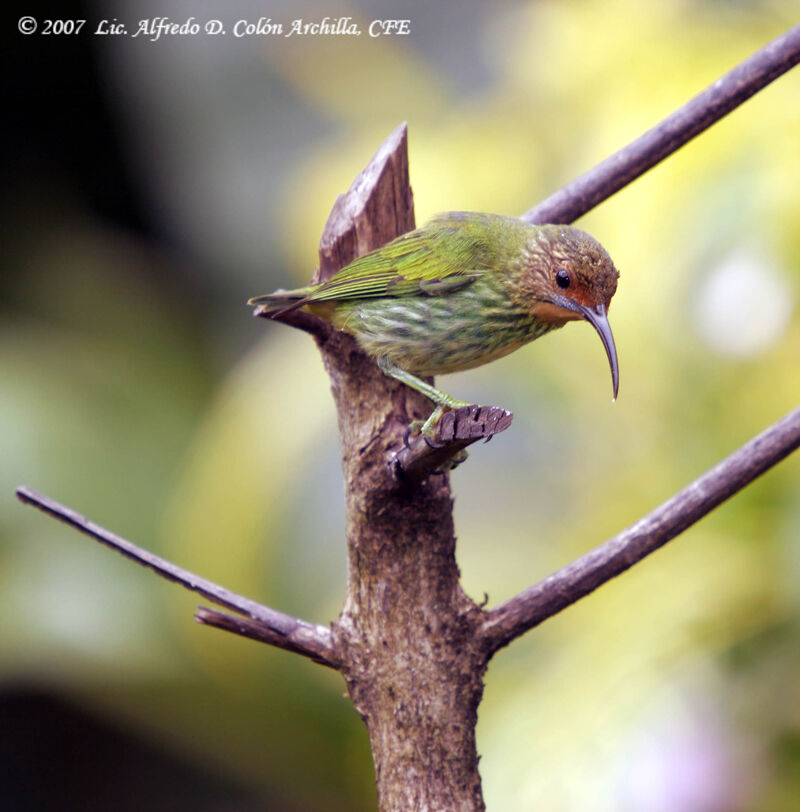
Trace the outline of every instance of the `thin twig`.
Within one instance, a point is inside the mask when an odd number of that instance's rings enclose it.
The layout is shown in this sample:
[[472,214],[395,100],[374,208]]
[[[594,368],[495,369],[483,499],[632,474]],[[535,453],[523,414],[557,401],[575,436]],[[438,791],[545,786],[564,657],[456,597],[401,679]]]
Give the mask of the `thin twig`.
[[153,570],[157,575],[198,593],[215,603],[250,617],[260,626],[262,633],[261,639],[275,646],[302,654],[318,662],[337,667],[330,630],[322,626],[309,623],[285,614],[228,590],[164,559],[107,530],[67,507],[25,486],[16,489],[16,495],[23,503],[30,504],[102,543],[134,561]]
[[[220,611],[200,606],[195,613],[195,618],[199,623],[239,635],[256,641],[265,643],[307,656],[320,664],[334,668],[338,667],[332,659],[320,657],[310,651],[308,645],[301,646],[297,645],[297,635],[303,635],[304,630],[300,629],[292,639],[284,638],[276,643],[276,636],[273,630],[261,622],[250,618],[231,615]],[[316,635],[316,626],[313,631]]]
[[492,610],[487,611],[480,631],[490,651],[495,651],[577,601],[671,540],[791,453],[800,446],[800,408],[797,408],[740,448],[638,522],[575,561]]
[[656,126],[522,215],[521,219],[534,224],[572,222],[627,185],[733,110],[765,86],[800,62],[800,23],[751,56],[670,115]]

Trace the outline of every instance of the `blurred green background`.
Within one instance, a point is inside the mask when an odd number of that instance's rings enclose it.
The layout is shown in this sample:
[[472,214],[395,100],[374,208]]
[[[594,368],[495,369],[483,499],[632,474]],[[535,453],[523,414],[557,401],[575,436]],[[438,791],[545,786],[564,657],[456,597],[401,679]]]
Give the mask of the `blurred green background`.
[[[62,4],[58,17],[89,19],[81,37],[22,37],[9,17],[3,31],[5,107],[0,300],[0,806],[11,809],[369,810],[375,802],[367,737],[338,676],[297,657],[198,626],[191,617],[198,600],[14,500],[16,485],[33,486],[142,545],[233,590],[324,624],[337,615],[344,590],[343,512],[334,411],[322,365],[307,336],[250,318],[246,298],[309,279],[326,213],[394,126],[406,119],[418,223],[448,208],[520,213],[633,138],[797,20],[796,1],[542,2],[244,2],[129,1],[112,4]],[[621,398],[611,405],[607,365],[592,329],[571,327],[488,367],[446,379],[448,392],[514,410],[515,424],[453,474],[459,562],[468,593],[500,602],[631,523],[800,402],[800,73],[793,71],[579,223],[605,244],[623,274],[611,313],[621,364]],[[490,668],[477,731],[486,800],[492,810],[796,810],[800,793],[800,459],[791,458],[652,558],[499,654]],[[161,15],[182,23],[190,16],[224,22],[352,16],[366,32],[360,37],[98,37],[90,34],[104,16],[129,25]],[[370,39],[367,24],[381,18],[410,18],[410,36]]]

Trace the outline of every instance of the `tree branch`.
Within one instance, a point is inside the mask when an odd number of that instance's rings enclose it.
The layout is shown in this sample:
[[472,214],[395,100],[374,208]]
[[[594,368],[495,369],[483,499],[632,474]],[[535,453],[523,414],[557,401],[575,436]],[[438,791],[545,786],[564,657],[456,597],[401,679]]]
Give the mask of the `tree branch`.
[[319,664],[338,669],[340,665],[331,651],[325,656],[320,656],[317,635],[320,628],[329,634],[329,630],[299,621],[294,633],[288,637],[277,637],[273,627],[267,626],[263,621],[237,616],[200,606],[195,613],[195,619],[201,624],[223,630],[253,640],[271,645],[306,656]]
[[420,435],[409,437],[404,448],[390,456],[390,465],[397,480],[405,484],[422,481],[430,474],[443,467],[459,452],[482,438],[487,442],[496,434],[506,430],[512,424],[513,414],[509,411],[496,406],[482,406],[472,405],[444,413],[436,426],[435,435],[431,441]]
[[765,86],[800,62],[800,23],[748,58],[647,132],[522,215],[521,219],[533,224],[552,223],[571,223],[627,185],[733,110]]
[[800,408],[797,408],[740,448],[638,522],[575,561],[496,608],[485,612],[480,632],[492,653],[572,604],[633,565],[675,537],[795,450],[800,446]]
[[338,667],[334,654],[330,630],[322,626],[308,623],[241,596],[182,568],[146,550],[92,522],[76,512],[25,486],[16,489],[16,495],[23,503],[32,505],[138,563],[153,570],[157,575],[198,593],[214,602],[252,618],[246,625],[251,630],[257,627],[260,633],[259,639],[274,646],[298,653],[334,668]]

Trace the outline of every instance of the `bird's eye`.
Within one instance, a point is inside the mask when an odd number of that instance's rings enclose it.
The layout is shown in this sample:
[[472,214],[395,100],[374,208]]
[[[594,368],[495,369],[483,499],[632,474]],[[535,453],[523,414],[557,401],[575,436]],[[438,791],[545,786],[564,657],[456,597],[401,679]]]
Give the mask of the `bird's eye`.
[[562,268],[557,271],[555,279],[557,284],[560,288],[565,289],[569,287],[571,283],[570,275],[566,269]]

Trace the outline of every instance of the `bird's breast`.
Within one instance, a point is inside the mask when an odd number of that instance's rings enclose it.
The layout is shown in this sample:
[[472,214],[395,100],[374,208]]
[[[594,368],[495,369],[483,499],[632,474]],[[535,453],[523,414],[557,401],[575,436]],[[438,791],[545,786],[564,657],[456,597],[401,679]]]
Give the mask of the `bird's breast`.
[[554,326],[536,318],[511,301],[499,285],[482,279],[462,289],[442,296],[419,295],[358,300],[340,303],[334,321],[335,326],[354,335],[367,353],[373,356],[384,356],[401,368],[418,375],[434,375],[470,369],[501,357],[550,330]]

